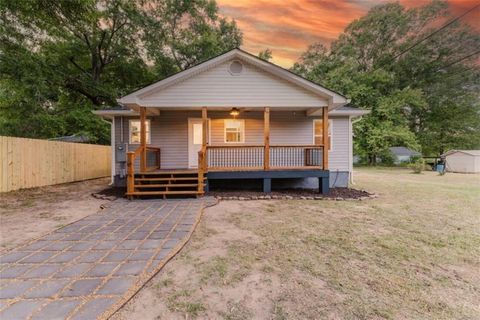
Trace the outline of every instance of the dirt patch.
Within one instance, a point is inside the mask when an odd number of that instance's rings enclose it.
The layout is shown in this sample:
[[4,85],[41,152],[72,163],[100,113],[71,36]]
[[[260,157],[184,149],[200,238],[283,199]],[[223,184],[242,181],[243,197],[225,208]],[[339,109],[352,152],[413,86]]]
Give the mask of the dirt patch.
[[105,189],[110,181],[109,177],[72,183],[28,189],[5,193],[0,193],[0,240],[1,250],[12,248],[30,240],[82,218],[88,215],[96,213],[102,204],[109,201],[94,198],[91,194]]
[[366,188],[380,197],[369,201],[310,201],[300,200],[244,201],[222,201],[216,206],[206,209],[201,222],[190,241],[180,254],[170,261],[158,275],[112,318],[118,319],[367,319],[480,319],[480,263],[478,259],[480,255],[480,182],[476,176],[454,175],[439,176],[433,172],[415,176],[403,170],[378,170],[362,169],[356,174],[357,188]]
[[261,197],[281,197],[298,198],[302,197],[306,198],[310,198],[345,199],[358,199],[371,196],[372,194],[366,191],[352,188],[332,188],[328,194],[320,194],[317,190],[309,189],[288,189],[273,191],[268,193],[253,191],[216,191],[208,192],[207,195],[211,196],[224,198],[232,197],[253,199]]
[[96,192],[93,192],[91,195],[95,198],[99,199],[112,201],[118,198],[126,198],[125,195],[125,188],[121,187],[110,186],[108,187]]

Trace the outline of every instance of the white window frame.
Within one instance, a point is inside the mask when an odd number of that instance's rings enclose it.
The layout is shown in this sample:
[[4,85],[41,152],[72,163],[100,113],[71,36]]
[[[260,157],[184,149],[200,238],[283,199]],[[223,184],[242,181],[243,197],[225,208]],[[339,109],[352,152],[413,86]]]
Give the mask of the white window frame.
[[[224,143],[229,144],[236,144],[245,143],[245,120],[243,119],[224,119]],[[227,141],[227,122],[230,121],[237,121],[241,123],[240,128],[240,141]]]
[[[327,150],[331,151],[335,148],[333,148],[334,143],[333,128],[333,119],[328,119],[328,124],[329,122],[328,129],[328,134],[330,138],[329,149]],[[316,137],[315,130],[315,122],[322,121],[323,124],[323,119],[314,119],[312,123],[313,139],[313,143],[315,146],[315,135]]]
[[[129,140],[129,144],[136,145],[140,144],[140,142],[132,142],[132,122],[138,122],[140,125],[140,119],[130,119],[129,122],[129,134],[128,132]],[[150,144],[151,140],[151,121],[150,119],[146,119],[146,130],[147,128],[146,137],[146,144]]]

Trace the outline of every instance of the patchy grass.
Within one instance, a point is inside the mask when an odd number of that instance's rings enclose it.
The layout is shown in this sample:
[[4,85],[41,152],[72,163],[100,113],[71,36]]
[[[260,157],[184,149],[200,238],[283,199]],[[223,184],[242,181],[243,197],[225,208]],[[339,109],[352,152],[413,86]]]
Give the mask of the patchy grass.
[[167,304],[170,311],[177,312],[181,312],[187,314],[191,316],[197,316],[201,312],[205,310],[205,308],[202,303],[198,302],[193,302],[189,301],[190,296],[190,292],[184,289],[179,291],[175,292],[167,297]]
[[[355,177],[356,187],[380,194],[378,199],[357,202],[319,201],[225,201],[207,210],[191,242],[173,261],[115,317],[128,319],[135,316],[144,319],[164,318],[175,319],[190,318],[261,319],[480,319],[480,189],[480,177],[476,175],[447,174],[442,177],[430,171],[415,175],[407,169],[375,169],[361,168]],[[170,278],[168,286],[154,286]]]

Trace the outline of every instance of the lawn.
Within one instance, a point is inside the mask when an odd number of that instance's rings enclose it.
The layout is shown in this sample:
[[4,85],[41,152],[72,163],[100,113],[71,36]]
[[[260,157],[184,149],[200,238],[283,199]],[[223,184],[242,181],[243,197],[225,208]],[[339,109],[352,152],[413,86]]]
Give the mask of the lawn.
[[447,174],[442,177],[430,171],[419,175],[400,169],[359,169],[355,177],[355,187],[377,193],[380,198],[364,201],[317,201],[295,200],[255,201],[225,201],[205,210],[203,218],[190,243],[121,310],[115,315],[113,319],[183,319],[187,318],[232,319],[480,319],[480,175]]

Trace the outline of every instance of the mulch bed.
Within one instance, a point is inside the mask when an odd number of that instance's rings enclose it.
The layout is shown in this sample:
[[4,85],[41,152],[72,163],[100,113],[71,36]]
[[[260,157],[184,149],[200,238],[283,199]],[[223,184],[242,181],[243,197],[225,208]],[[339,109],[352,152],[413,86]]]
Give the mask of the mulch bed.
[[272,191],[271,193],[267,193],[256,191],[212,191],[205,194],[208,196],[212,196],[220,200],[257,200],[280,199],[291,199],[314,200],[364,200],[377,197],[377,196],[366,191],[349,188],[332,188],[327,196],[318,193],[318,190],[308,189],[288,189]]

